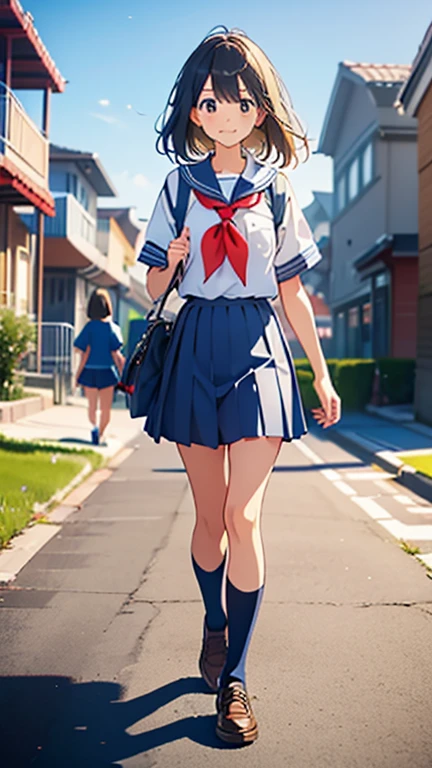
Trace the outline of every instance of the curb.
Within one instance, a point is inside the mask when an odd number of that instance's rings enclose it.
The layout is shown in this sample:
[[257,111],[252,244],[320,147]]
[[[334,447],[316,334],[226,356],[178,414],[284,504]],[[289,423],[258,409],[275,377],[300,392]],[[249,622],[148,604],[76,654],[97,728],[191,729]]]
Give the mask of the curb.
[[74,512],[80,509],[83,502],[104,482],[111,477],[112,473],[133,453],[134,449],[123,446],[109,461],[106,467],[94,471],[90,478],[82,482],[92,469],[91,465],[88,461],[81,471],[68,485],[56,492],[51,499],[37,507],[37,512],[44,512],[55,501],[62,502],[47,514],[47,523],[28,526],[11,539],[10,546],[0,551],[0,587],[6,587],[15,580],[18,574],[22,569],[45,545],[52,538],[61,530],[61,524]]
[[432,480],[418,472],[412,467],[403,463],[397,456],[397,452],[386,449],[380,444],[366,438],[358,436],[357,434],[348,430],[342,432],[335,430],[329,433],[329,440],[332,440],[343,448],[361,454],[360,458],[367,460],[369,463],[373,462],[387,472],[391,474],[395,475],[395,480],[405,487],[432,503]]

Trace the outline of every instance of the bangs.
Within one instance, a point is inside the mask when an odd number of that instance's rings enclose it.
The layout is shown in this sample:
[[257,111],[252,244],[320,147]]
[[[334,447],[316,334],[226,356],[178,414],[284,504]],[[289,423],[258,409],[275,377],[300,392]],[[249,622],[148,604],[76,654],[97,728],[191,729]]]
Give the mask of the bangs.
[[254,99],[257,106],[261,106],[263,99],[263,90],[258,77],[246,60],[245,55],[231,42],[224,42],[216,47],[209,73],[212,79],[212,85],[217,101],[239,102],[243,98],[239,89],[239,76],[240,76],[248,92]]
[[239,102],[244,96],[239,89],[239,78],[257,107],[265,111],[264,123],[254,127],[249,137],[243,141],[243,146],[251,151],[258,159],[288,167],[293,159],[297,162],[300,149],[305,149],[309,155],[308,140],[300,120],[295,112],[286,87],[265,53],[242,32],[225,30],[223,34],[210,33],[187,59],[174,84],[164,111],[155,125],[158,136],[156,145],[158,152],[177,162],[189,162],[197,160],[215,150],[215,143],[190,118],[191,109],[196,106],[205,83],[210,75],[215,96],[218,101]]

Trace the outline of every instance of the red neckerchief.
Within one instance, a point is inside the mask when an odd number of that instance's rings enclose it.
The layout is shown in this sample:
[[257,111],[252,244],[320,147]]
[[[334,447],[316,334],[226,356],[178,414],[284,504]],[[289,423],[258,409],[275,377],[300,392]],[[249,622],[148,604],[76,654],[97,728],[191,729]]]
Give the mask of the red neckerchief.
[[246,240],[231,220],[238,208],[250,208],[258,204],[262,197],[262,192],[254,193],[231,204],[227,204],[209,197],[194,189],[197,199],[204,207],[215,210],[221,218],[221,222],[211,227],[204,233],[201,243],[201,250],[204,264],[205,278],[204,283],[222,264],[226,256],[243,285],[246,285],[246,273],[248,257],[248,244]]

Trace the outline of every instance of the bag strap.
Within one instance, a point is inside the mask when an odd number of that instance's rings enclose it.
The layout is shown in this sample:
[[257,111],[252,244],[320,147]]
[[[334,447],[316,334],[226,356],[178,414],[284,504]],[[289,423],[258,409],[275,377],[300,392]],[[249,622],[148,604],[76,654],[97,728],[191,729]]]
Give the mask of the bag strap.
[[282,172],[278,172],[271,184],[265,191],[266,196],[273,215],[275,231],[277,236],[278,230],[283,220],[287,199],[286,201],[287,191],[287,181],[285,176]]
[[163,295],[157,300],[160,302],[153,319],[152,314],[154,311],[154,307],[151,308],[146,318],[148,320],[154,319],[155,320],[159,319],[168,298],[171,293],[174,289],[178,287],[182,278],[184,270],[184,266],[183,261],[179,261],[176,266],[172,276],[165,290]]
[[169,208],[175,224],[176,236],[179,237],[183,229],[184,223],[189,202],[191,189],[179,169],[176,203],[174,204],[167,180],[165,184],[165,193]]

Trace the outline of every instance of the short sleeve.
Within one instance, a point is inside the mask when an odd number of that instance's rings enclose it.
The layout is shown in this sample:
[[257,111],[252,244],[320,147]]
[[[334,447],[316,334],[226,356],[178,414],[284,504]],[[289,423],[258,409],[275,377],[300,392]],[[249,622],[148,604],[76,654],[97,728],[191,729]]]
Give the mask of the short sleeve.
[[168,267],[167,253],[170,242],[176,237],[175,221],[172,212],[172,200],[176,200],[176,195],[178,183],[178,168],[169,174],[159,195],[146,229],[144,244],[138,257],[138,261],[148,265],[163,268]]
[[123,340],[122,333],[120,328],[117,324],[113,323],[111,324],[110,341],[110,351],[115,351],[119,349],[123,346]]
[[284,217],[279,229],[278,245],[274,262],[277,283],[288,280],[317,264],[323,258],[313,238],[312,232],[293,192],[290,184],[287,191],[288,197]]
[[74,342],[74,346],[84,352],[85,352],[89,343],[89,323],[87,323],[81,331],[76,338]]

